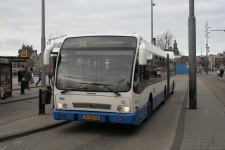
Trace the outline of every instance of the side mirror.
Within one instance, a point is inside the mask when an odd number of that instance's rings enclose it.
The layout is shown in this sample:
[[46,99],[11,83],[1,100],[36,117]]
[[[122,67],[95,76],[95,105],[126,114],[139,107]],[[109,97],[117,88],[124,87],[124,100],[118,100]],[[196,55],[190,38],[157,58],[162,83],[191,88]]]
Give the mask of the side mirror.
[[139,47],[139,65],[147,65],[147,49],[146,45],[142,42],[142,43]]

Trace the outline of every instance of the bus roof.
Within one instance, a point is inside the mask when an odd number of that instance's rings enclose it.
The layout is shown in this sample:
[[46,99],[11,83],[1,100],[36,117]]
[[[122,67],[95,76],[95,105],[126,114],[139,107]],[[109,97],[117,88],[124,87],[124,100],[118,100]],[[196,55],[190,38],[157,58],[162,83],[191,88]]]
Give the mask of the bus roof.
[[148,51],[160,56],[166,58],[167,57],[167,53],[165,51],[154,45],[149,42],[147,42],[147,41],[143,39],[143,41],[146,45]]
[[85,34],[71,35],[67,35],[67,37],[76,37],[91,36],[130,36],[139,38],[142,37],[141,35],[137,34],[128,34],[114,33],[101,33],[97,34],[93,33],[95,34]]
[[166,58],[167,57],[167,53],[168,53],[170,58],[174,59],[174,57],[175,57],[173,52],[171,52],[165,51],[154,45],[144,39],[143,38],[141,35],[137,34],[129,34],[113,33],[100,33],[96,34],[94,33],[92,34],[87,34],[71,35],[67,35],[67,37],[60,39],[63,41],[68,38],[73,37],[84,37],[99,36],[126,36],[135,37],[139,40],[141,40],[146,44],[147,48],[147,50],[155,54]]

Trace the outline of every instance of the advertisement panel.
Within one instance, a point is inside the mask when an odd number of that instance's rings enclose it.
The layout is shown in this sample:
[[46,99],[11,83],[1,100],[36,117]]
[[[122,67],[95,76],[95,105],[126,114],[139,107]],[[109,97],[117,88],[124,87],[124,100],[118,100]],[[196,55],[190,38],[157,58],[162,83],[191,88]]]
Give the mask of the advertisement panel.
[[0,64],[0,86],[4,88],[5,89],[5,93],[7,94],[11,94],[12,92],[12,69],[11,64]]

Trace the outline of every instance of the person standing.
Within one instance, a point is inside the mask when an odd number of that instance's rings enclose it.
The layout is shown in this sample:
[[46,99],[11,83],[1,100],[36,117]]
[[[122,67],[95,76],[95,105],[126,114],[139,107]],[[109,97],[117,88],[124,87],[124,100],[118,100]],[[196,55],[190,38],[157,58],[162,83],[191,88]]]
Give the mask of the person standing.
[[37,87],[38,84],[41,80],[41,70],[38,74],[39,79],[38,80],[36,84]]
[[223,77],[224,71],[224,66],[225,65],[221,64],[220,69],[220,77]]
[[0,93],[1,99],[5,99],[5,95],[4,88],[2,87],[0,87]]
[[21,83],[21,81],[23,77],[23,73],[24,73],[22,69],[19,70],[17,76],[18,74],[18,85],[22,84]]
[[26,84],[27,90],[30,90],[29,84],[29,80],[30,81],[32,76],[31,73],[30,68],[26,67],[25,69],[24,78],[25,79],[27,86]]
[[49,80],[49,84],[52,84],[52,78],[53,74],[51,70],[49,70],[48,75]]

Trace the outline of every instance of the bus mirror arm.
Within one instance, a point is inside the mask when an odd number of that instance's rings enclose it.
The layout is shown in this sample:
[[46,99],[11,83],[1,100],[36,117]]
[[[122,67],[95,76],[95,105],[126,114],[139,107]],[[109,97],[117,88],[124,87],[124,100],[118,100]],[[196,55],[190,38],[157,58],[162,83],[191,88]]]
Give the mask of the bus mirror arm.
[[61,42],[59,43],[54,43],[46,47],[45,51],[44,52],[44,65],[48,65],[49,64],[49,60],[50,56],[51,53],[54,48],[60,48],[60,47],[62,43]]

